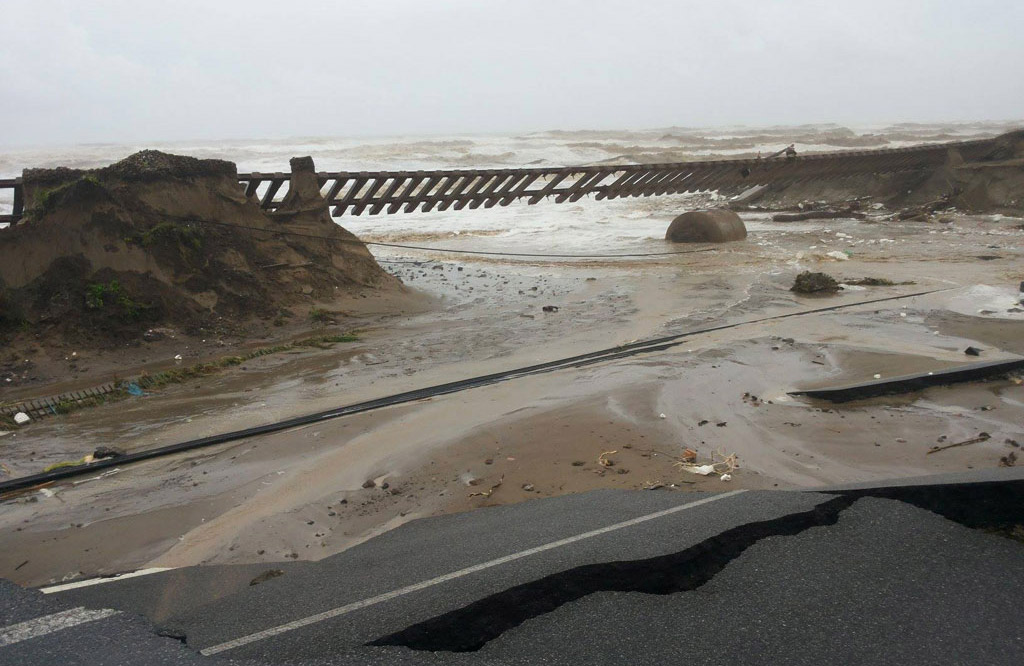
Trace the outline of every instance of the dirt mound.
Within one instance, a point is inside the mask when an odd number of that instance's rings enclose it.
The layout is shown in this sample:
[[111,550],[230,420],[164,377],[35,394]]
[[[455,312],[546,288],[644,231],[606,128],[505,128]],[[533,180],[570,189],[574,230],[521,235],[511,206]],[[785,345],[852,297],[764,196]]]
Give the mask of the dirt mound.
[[24,171],[27,216],[13,228],[0,232],[0,334],[8,339],[19,331],[49,331],[74,344],[100,344],[135,336],[155,325],[170,326],[191,334],[243,329],[254,318],[267,320],[370,289],[398,288],[399,282],[383,271],[357,237],[334,223],[320,194],[311,158],[295,160],[295,183],[280,214],[265,212],[241,190],[234,163],[218,160],[204,160],[145,150],[105,168],[87,171],[62,168]]

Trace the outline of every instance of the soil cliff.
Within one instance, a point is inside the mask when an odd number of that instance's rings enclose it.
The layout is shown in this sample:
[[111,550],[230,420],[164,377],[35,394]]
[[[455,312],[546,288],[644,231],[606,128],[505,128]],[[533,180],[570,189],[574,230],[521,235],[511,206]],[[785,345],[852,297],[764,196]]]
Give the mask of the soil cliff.
[[26,170],[23,177],[28,214],[16,226],[0,233],[0,337],[6,340],[28,331],[36,338],[55,335],[76,345],[98,346],[135,337],[153,326],[168,326],[193,335],[242,330],[254,319],[271,320],[357,293],[401,288],[399,282],[382,269],[357,237],[333,222],[320,195],[311,157],[293,160],[293,184],[279,213],[262,211],[257,202],[246,197],[238,181],[235,164],[144,150],[105,168],[86,171],[62,168]]

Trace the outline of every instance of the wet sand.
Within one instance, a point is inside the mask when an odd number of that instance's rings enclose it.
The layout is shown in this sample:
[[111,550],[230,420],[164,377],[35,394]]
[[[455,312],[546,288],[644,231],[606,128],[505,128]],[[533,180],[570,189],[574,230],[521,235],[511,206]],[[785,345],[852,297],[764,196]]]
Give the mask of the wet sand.
[[[639,488],[662,485],[655,493],[742,487],[800,487],[991,467],[1024,440],[1024,388],[1012,379],[930,389],[923,393],[834,406],[789,397],[787,390],[937,369],[975,360],[962,354],[968,344],[983,348],[983,361],[1024,353],[1024,314],[1006,310],[1019,285],[1024,233],[1012,218],[957,216],[947,224],[839,220],[776,225],[757,213],[745,215],[751,237],[707,253],[637,260],[559,262],[389,253],[390,270],[437,303],[431,310],[367,325],[358,344],[263,358],[223,373],[136,399],[41,421],[0,437],[0,459],[18,476],[59,460],[80,457],[102,444],[140,449],[642,339],[816,308],[932,289],[949,289],[928,296],[747,325],[695,336],[670,350],[513,381],[132,466],[100,479],[52,486],[53,497],[36,492],[0,504],[0,576],[30,585],[148,566],[180,566],[205,562],[266,562],[324,557],[414,518],[602,487]],[[821,269],[840,278],[882,277],[916,284],[851,290],[826,298],[799,297],[788,291],[796,272]],[[716,451],[737,455],[740,465],[730,482],[686,473],[671,463],[688,446],[705,462]],[[968,440],[984,430],[988,441],[926,455],[936,443]],[[679,201],[643,200],[651,214],[665,219]],[[464,234],[444,242],[472,247],[491,238]],[[835,249],[850,251],[847,262],[826,256]],[[607,451],[614,464],[604,468],[597,458]]]

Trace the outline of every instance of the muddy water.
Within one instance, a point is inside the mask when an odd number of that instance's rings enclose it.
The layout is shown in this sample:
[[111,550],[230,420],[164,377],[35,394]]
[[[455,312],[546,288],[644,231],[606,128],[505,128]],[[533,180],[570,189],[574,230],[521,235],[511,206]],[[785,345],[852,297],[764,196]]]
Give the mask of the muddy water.
[[[790,398],[787,390],[944,367],[962,362],[967,344],[983,347],[985,360],[1020,353],[1024,316],[1013,307],[1024,245],[1020,219],[952,216],[948,223],[891,223],[877,219],[778,224],[756,214],[746,216],[751,237],[701,254],[601,261],[488,258],[395,250],[378,252],[406,284],[434,298],[437,307],[417,315],[376,319],[354,344],[264,358],[224,373],[141,398],[36,423],[0,437],[3,463],[20,475],[61,459],[77,458],[100,445],[142,448],[230,430],[366,399],[654,336],[929,289],[949,290],[902,301],[753,324],[696,336],[670,351],[534,377],[125,468],[102,479],[63,484],[7,502],[0,512],[0,575],[32,584],[140,566],[319,558],[415,517],[598,487],[638,488],[657,483],[672,491],[723,486],[717,478],[696,477],[672,466],[672,456],[689,446],[707,460],[715,451],[738,454],[741,466],[730,483],[738,488],[803,486],[994,466],[1024,435],[1024,388],[1010,380],[928,391],[921,395],[833,408]],[[787,290],[795,274],[803,269],[824,270],[840,278],[883,277],[916,285],[850,290],[829,298],[799,298]],[[500,235],[467,231],[435,242],[472,249],[508,246]],[[993,435],[988,441],[926,456],[936,442],[971,438],[982,430]],[[667,217],[681,201],[640,201],[641,214]],[[620,246],[666,248],[657,239],[627,238]],[[600,454],[614,449],[618,470],[595,464]],[[475,494],[500,482],[486,498]],[[575,212],[582,226],[589,210]]]

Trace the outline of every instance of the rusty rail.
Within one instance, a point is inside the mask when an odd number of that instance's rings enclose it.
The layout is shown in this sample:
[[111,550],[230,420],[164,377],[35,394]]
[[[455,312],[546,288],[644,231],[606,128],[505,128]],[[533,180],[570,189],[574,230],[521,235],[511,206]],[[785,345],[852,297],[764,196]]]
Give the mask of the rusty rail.
[[[675,194],[715,190],[729,195],[757,185],[786,185],[823,178],[842,178],[865,174],[885,174],[941,167],[950,149],[958,150],[967,162],[984,158],[995,147],[995,138],[870,151],[846,151],[764,159],[734,159],[635,165],[613,165],[510,169],[346,172],[318,172],[318,181],[334,216],[423,211],[504,206],[521,199],[532,205],[552,197],[556,203],[573,202],[591,194],[600,199]],[[259,202],[262,208],[274,211],[280,204],[291,174],[251,172],[237,175],[247,196]],[[10,215],[0,215],[0,222],[15,222],[25,213],[21,178],[0,180],[0,189],[14,188],[14,206]]]

